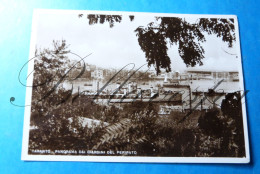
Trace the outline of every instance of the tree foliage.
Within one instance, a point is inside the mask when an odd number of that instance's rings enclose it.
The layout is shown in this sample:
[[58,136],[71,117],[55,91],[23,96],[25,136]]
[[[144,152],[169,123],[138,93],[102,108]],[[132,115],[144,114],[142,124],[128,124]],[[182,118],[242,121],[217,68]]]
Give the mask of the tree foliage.
[[67,45],[65,40],[60,41],[62,42],[54,41],[53,42],[53,48],[51,49],[37,50],[36,52],[34,66],[33,93],[33,98],[38,99],[34,102],[39,102],[45,99],[49,101],[52,106],[53,102],[57,101],[57,97],[55,101],[53,99],[53,95],[56,95],[58,91],[57,89],[59,84],[57,81],[62,80],[68,68],[67,67],[69,60],[67,56],[69,52]]
[[[178,51],[180,56],[183,60],[186,65],[192,67],[196,65],[202,65],[205,51],[201,44],[206,41],[205,35],[206,33],[210,35],[214,34],[215,35],[223,40],[223,42],[227,42],[229,47],[233,47],[233,42],[236,40],[235,33],[234,19],[214,18],[200,18],[194,23],[190,23],[185,20],[185,18],[171,17],[155,17],[155,21],[149,23],[146,27],[140,26],[134,31],[138,38],[138,42],[145,55],[149,68],[152,64],[156,70],[158,75],[161,71],[161,69],[165,69],[167,73],[171,71],[171,60],[167,52],[170,45],[174,45],[178,46]],[[122,16],[116,15],[104,15],[90,14],[87,16],[90,25],[96,24],[98,23],[102,24],[108,22],[110,27],[112,28],[116,22],[120,23],[122,19]],[[130,15],[130,21],[134,21],[134,16]]]
[[230,144],[229,149],[231,149],[231,151],[239,156],[245,156],[245,148],[244,135],[243,122],[242,109],[241,96],[240,92],[233,92],[235,93],[230,93],[226,95],[225,99],[223,99],[221,106],[221,110],[228,124],[228,128],[230,131]]
[[234,19],[200,18],[198,22],[194,23],[188,23],[185,19],[181,18],[169,17],[157,17],[156,22],[152,22],[147,25],[147,27],[138,27],[135,31],[138,37],[138,41],[141,48],[145,53],[147,60],[149,66],[154,65],[158,75],[161,71],[161,68],[166,70],[166,72],[171,72],[171,63],[170,58],[167,53],[169,45],[178,45],[178,51],[180,56],[183,60],[186,66],[194,66],[198,64],[201,65],[203,64],[202,60],[204,56],[205,51],[201,44],[201,43],[206,41],[205,33],[210,34],[215,34],[216,36],[221,38],[224,42],[228,42],[230,48],[232,45],[234,40],[235,42],[234,24]]
[[213,109],[208,112],[204,114],[206,115],[200,117],[198,121],[199,125],[200,128],[208,135],[212,135],[218,137],[223,136],[223,134],[225,130],[226,129],[225,124],[218,116],[219,114],[219,110],[217,109]]
[[129,15],[130,21],[133,21],[134,19],[134,15]]
[[67,122],[60,126],[54,126],[57,122],[63,116],[61,112],[57,112],[57,106],[69,95],[71,91],[67,91],[63,88],[59,88],[58,82],[64,75],[67,69],[67,65],[69,61],[67,55],[69,51],[65,40],[60,41],[62,42],[53,41],[53,48],[41,50],[36,50],[36,56],[34,64],[34,74],[32,96],[31,119],[31,125],[41,125],[39,129],[48,134],[52,132],[56,129],[59,131],[61,127],[67,124]]
[[[230,93],[226,95],[221,104],[221,109],[214,108],[207,112],[199,118],[198,123],[199,123],[199,127],[201,131],[201,139],[204,139],[204,143],[202,143],[202,147],[199,151],[207,154],[210,156],[220,156],[237,157],[241,157],[245,156],[244,134],[243,127],[243,122],[242,111],[241,96],[239,92],[233,92],[235,93]],[[213,145],[218,143],[219,148]]]
[[[87,14],[88,21],[89,19],[89,24],[91,25],[99,23],[102,24],[105,22],[108,22],[111,29],[113,27],[115,22],[116,22],[120,23],[122,19],[122,16],[120,15],[103,15],[93,14],[89,14],[88,16]],[[131,17],[130,19],[132,20]]]
[[241,115],[242,107],[241,100],[241,96],[239,92],[235,92],[233,93],[229,93],[229,94],[224,97],[226,98],[222,101],[221,105],[221,109],[224,115],[230,116],[232,118],[237,120],[242,118],[240,118],[242,114]]

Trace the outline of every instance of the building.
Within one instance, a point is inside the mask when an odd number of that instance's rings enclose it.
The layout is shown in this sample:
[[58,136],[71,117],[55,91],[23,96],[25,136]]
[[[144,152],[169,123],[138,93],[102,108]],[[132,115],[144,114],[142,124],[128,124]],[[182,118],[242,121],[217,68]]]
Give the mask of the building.
[[240,74],[236,71],[214,71],[196,70],[189,70],[187,71],[186,71],[189,80],[213,80],[224,79],[224,81],[238,81],[239,79],[238,75]]
[[95,79],[103,79],[104,78],[103,74],[103,70],[96,69],[96,71],[95,69],[92,73],[91,71],[91,77]]

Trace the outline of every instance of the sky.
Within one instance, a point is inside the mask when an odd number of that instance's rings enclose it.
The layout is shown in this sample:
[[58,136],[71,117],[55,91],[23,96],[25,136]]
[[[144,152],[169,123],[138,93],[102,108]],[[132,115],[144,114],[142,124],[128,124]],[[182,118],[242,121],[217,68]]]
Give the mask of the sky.
[[[110,28],[108,23],[101,24],[89,25],[87,17],[87,13],[83,14],[83,18],[79,18],[77,13],[46,13],[44,14],[40,14],[37,23],[37,35],[36,40],[37,48],[51,48],[53,40],[60,40],[65,39],[70,51],[77,54],[82,57],[83,57],[91,53],[91,55],[85,59],[85,62],[99,67],[108,68],[121,68],[130,63],[134,63],[136,68],[138,68],[146,63],[145,53],[141,49],[138,43],[138,39],[134,30],[140,26],[147,26],[147,24],[155,20],[154,16],[141,14],[135,14],[135,19],[131,22],[128,15],[122,15],[122,23],[115,23],[114,27]],[[209,35],[205,34],[206,40],[202,45],[205,51],[205,57],[202,61],[204,66],[196,66],[188,70],[201,70],[224,71],[234,71],[238,70],[239,60],[237,57],[236,47],[237,43],[231,48],[219,38],[213,35]],[[183,71],[188,69],[181,58],[180,58],[177,45],[169,46],[168,53],[172,63],[171,66],[173,71]],[[197,20],[197,16],[192,18],[185,18],[186,21],[193,22]],[[78,59],[71,55],[70,59]]]

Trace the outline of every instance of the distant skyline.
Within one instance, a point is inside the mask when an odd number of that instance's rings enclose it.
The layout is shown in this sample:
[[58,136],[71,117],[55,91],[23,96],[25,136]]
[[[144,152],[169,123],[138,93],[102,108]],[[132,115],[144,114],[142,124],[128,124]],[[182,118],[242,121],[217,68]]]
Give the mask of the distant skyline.
[[[121,23],[115,23],[114,27],[110,28],[108,23],[100,24],[90,25],[85,13],[81,19],[75,13],[69,14],[47,14],[49,13],[39,16],[37,32],[36,44],[38,48],[50,48],[53,40],[60,40],[64,39],[69,46],[70,51],[83,57],[91,53],[93,54],[84,60],[85,62],[99,67],[108,68],[121,68],[130,63],[135,63],[135,69],[147,63],[146,61],[145,54],[141,49],[138,43],[138,39],[134,30],[140,26],[147,26],[148,23],[155,21],[155,18],[150,16],[136,15],[133,21],[131,23],[128,15],[122,15],[122,19]],[[232,48],[228,48],[228,45],[214,35],[209,35],[205,34],[206,40],[202,45],[205,51],[203,62],[203,66],[188,67],[189,70],[238,71],[239,63],[240,59],[236,58],[237,54],[236,49],[237,41]],[[183,71],[188,69],[179,55],[177,45],[168,46],[168,54],[171,60],[171,65],[172,71]],[[197,20],[197,18],[185,18],[186,21],[192,22]],[[70,58],[75,59],[72,55]]]

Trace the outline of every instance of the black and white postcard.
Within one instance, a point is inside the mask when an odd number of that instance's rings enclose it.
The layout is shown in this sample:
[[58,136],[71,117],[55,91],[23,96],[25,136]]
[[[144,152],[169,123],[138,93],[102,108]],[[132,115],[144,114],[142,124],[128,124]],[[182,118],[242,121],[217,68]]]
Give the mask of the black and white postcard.
[[244,88],[239,35],[238,21],[235,15],[195,15],[125,12],[84,11],[66,10],[35,10],[33,16],[30,55],[27,63],[28,71],[26,86],[26,96],[22,156],[22,160],[55,161],[147,162],[170,163],[246,163],[250,161],[245,97],[247,92]]

